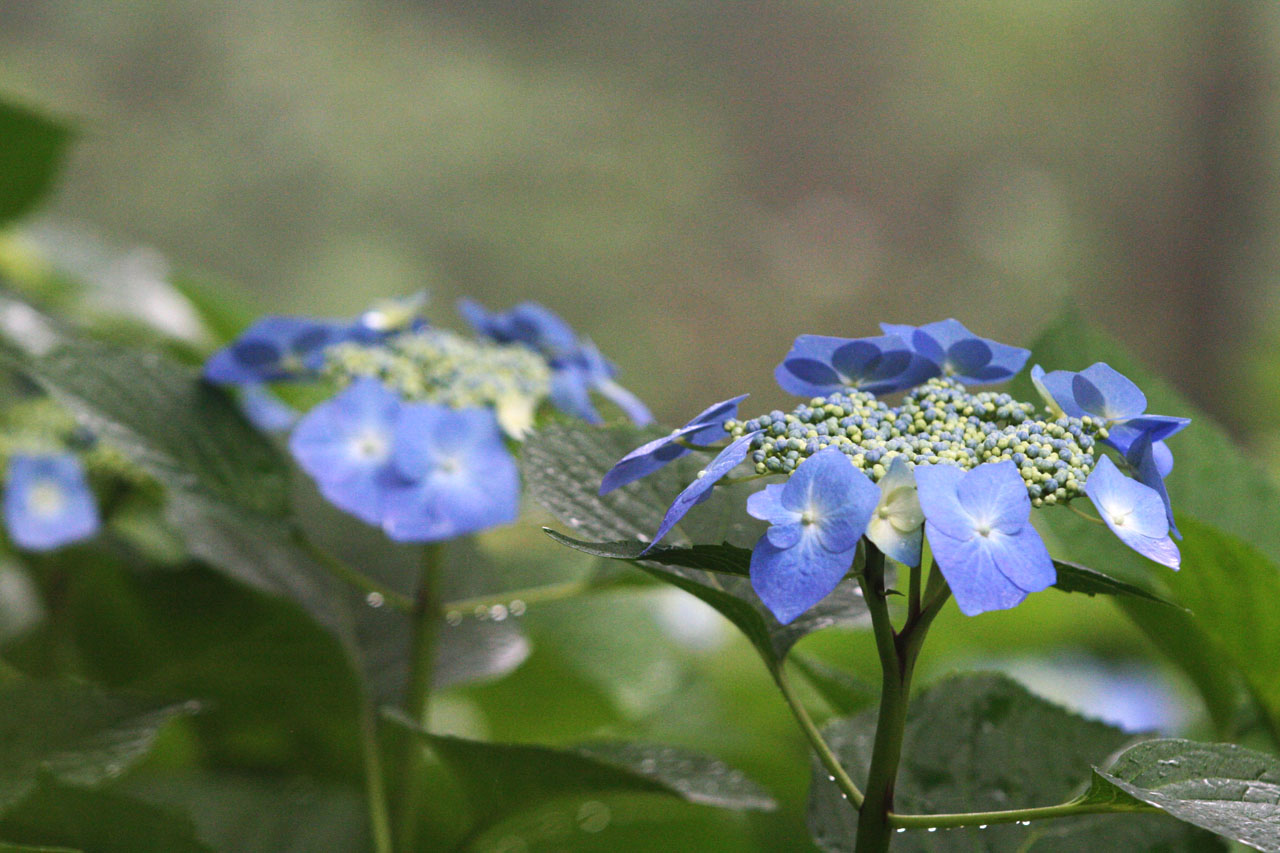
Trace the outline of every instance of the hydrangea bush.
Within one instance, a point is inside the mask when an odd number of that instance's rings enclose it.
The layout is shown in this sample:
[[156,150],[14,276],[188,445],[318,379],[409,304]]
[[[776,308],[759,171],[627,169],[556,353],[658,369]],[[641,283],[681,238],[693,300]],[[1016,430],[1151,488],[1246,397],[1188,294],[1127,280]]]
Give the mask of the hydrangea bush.
[[[461,300],[465,332],[437,326],[423,294],[383,300],[353,318],[255,317],[221,288],[154,264],[145,281],[190,321],[103,312],[100,292],[119,285],[68,232],[14,229],[49,180],[69,135],[57,122],[0,101],[0,164],[31,179],[0,184],[0,463],[4,478],[0,585],[0,845],[6,850],[669,851],[781,850],[1218,851],[1230,842],[1280,852],[1280,566],[1280,488],[1212,422],[1075,314],[1050,323],[1029,350],[984,339],[953,318],[920,326],[885,324],[870,338],[799,335],[773,375],[797,405],[763,413],[743,394],[707,407],[678,429],[661,429],[598,348],[547,307],[527,302],[501,312]],[[993,671],[937,676],[938,669],[991,660],[994,649],[1113,643],[1129,625],[1195,689],[1175,739],[1086,718]],[[1156,674],[1146,666],[1088,680],[1112,706],[1149,701]],[[535,503],[558,520],[542,536]]]

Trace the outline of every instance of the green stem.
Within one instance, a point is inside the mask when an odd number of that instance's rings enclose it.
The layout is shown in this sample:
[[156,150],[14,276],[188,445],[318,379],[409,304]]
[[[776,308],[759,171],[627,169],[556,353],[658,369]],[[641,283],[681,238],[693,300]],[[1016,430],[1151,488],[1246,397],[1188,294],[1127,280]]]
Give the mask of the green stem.
[[371,702],[362,695],[360,712],[361,744],[365,770],[365,786],[371,824],[371,831],[375,853],[393,853],[392,838],[374,711]]
[[[408,717],[423,729],[427,730],[427,717],[437,641],[443,614],[439,596],[440,578],[446,546],[438,542],[425,545],[418,589],[410,615],[412,619],[409,672],[404,701],[404,710]],[[425,794],[419,780],[422,769],[421,743],[411,732],[403,735],[403,753],[401,761],[401,789],[399,793],[400,808],[398,849],[407,853],[416,849],[416,834],[420,805]]]
[[773,672],[774,678],[794,716],[829,775],[845,796],[856,808],[861,808],[864,801],[864,795],[848,775],[797,697],[781,664]]
[[298,529],[293,529],[292,538],[296,545],[338,578],[371,596],[377,596],[379,600],[405,613],[412,612],[414,605],[413,600],[399,592],[350,567],[344,562],[315,544],[308,536]]
[[892,827],[907,829],[950,828],[1024,822],[1046,819],[1053,819],[1091,814],[1159,811],[1155,807],[1143,805],[1132,805],[1122,806],[1115,803],[1096,803],[1088,804],[1074,801],[1051,806],[999,811],[932,815],[889,814],[888,821]]

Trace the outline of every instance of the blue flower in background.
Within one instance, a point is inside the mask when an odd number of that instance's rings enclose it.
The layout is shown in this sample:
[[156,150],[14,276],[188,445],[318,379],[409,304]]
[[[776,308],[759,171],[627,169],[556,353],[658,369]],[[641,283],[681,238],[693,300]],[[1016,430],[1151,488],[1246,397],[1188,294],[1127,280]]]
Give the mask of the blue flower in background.
[[470,299],[460,299],[457,304],[458,311],[477,333],[502,343],[521,343],[540,353],[550,361],[572,355],[578,348],[577,335],[565,321],[549,309],[532,302],[521,303],[506,312],[492,312]]
[[331,399],[316,406],[300,420],[290,439],[290,450],[302,468],[314,478],[322,494],[336,506],[370,524],[382,524],[385,498],[395,478],[391,465],[396,423],[403,405],[399,397],[374,379],[364,378],[357,381]]
[[751,553],[750,575],[753,588],[780,623],[788,623],[832,592],[851,567],[856,551],[880,497],[880,490],[837,449],[830,447],[805,460],[784,484],[771,485],[747,498],[747,513],[772,524]]
[[707,408],[682,427],[665,436],[650,441],[627,454],[604,476],[599,491],[601,495],[653,473],[669,463],[689,453],[689,449],[675,442],[682,440],[695,445],[709,445],[726,437],[723,427],[725,420],[737,417],[739,405],[748,395],[740,395]]
[[553,403],[563,411],[581,418],[589,423],[598,424],[604,422],[591,401],[589,392],[594,390],[614,402],[636,426],[645,426],[653,421],[651,413],[638,397],[614,381],[617,371],[615,366],[605,358],[591,341],[584,339],[573,354],[551,360],[550,364],[553,370],[551,396]]
[[856,389],[875,394],[890,393],[912,387],[939,373],[938,367],[932,362],[920,357],[897,335],[855,339],[802,334],[795,339],[791,349],[775,370],[775,377],[780,387],[792,394],[807,397],[824,396],[841,390]]
[[49,454],[15,454],[9,460],[4,499],[4,515],[10,538],[20,547],[32,550],[48,550],[92,537],[100,528],[100,519],[94,497],[88,486],[84,470],[78,458],[68,453]]
[[392,540],[407,542],[426,542],[447,539],[516,520],[519,511],[520,483],[516,462],[504,444],[502,432],[491,410],[484,408],[456,409],[425,403],[404,404],[395,428],[393,461],[397,477],[390,487],[381,526]]
[[241,390],[240,405],[246,416],[253,425],[263,432],[287,432],[299,421],[300,413],[282,400],[266,387],[260,384],[245,385]]
[[992,610],[1014,607],[1029,594],[1049,587],[1056,581],[1056,571],[1044,543],[1029,522],[1031,505],[1026,485],[1013,461],[980,465],[968,471],[946,464],[915,467],[919,501],[925,517],[925,531],[935,559],[949,585],[962,612],[970,616]]
[[684,516],[694,506],[708,499],[715,484],[746,459],[752,441],[759,431],[744,435],[725,447],[721,451],[704,470],[699,472],[698,477],[678,495],[668,509],[656,534],[646,551],[658,543]]
[[1029,350],[1010,346],[976,336],[957,320],[948,319],[917,327],[913,326],[881,323],[881,329],[888,335],[896,335],[917,355],[933,364],[938,374],[950,376],[967,385],[981,385],[1003,381],[1012,377],[1022,368],[1030,354]]
[[1124,476],[1109,458],[1102,457],[1084,485],[1086,492],[1106,525],[1129,547],[1152,560],[1177,570],[1180,564],[1180,553],[1169,535],[1170,528],[1161,496],[1148,486]]
[[589,340],[579,338],[569,325],[551,310],[532,302],[521,303],[507,312],[491,312],[474,301],[463,299],[458,302],[458,311],[476,332],[501,343],[520,343],[541,354],[547,361],[553,372],[551,397],[557,408],[595,425],[603,421],[590,398],[590,392],[595,391],[613,401],[637,425],[643,426],[653,421],[650,412],[636,396],[615,382],[616,369]]
[[354,330],[352,324],[295,317],[265,317],[256,322],[233,342],[213,355],[204,367],[204,377],[209,381],[221,384],[248,385],[295,379],[315,374],[322,366],[325,348],[349,338]]

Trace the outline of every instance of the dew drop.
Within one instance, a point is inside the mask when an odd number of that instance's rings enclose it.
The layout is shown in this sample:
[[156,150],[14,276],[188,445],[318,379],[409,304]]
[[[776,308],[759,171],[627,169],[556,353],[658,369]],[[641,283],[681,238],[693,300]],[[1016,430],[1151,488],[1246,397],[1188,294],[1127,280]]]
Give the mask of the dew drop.
[[505,605],[499,604],[495,604],[488,610],[488,617],[496,622],[504,621],[508,615],[508,609]]
[[983,824],[976,827],[980,830],[984,830],[988,828],[988,824]]
[[582,526],[582,520],[575,518],[571,517],[566,521],[570,526],[576,528]]
[[832,775],[828,775],[828,777],[827,777],[829,781],[834,783],[836,781],[834,776]]
[[509,611],[512,616],[518,617],[523,615],[527,611],[526,603],[520,599],[514,599],[509,606]]
[[904,828],[897,828],[896,831],[898,833],[903,833],[907,830]]
[[477,605],[473,611],[473,616],[478,620],[483,621],[488,617],[489,611],[487,607],[483,605]]
[[936,827],[929,827],[928,826],[927,831],[931,833],[936,832],[938,828]]
[[374,591],[368,593],[365,599],[367,605],[373,608],[381,608],[385,602],[384,596],[378,592]]
[[456,611],[448,611],[445,617],[446,623],[451,626],[457,626],[461,624],[463,617],[461,612],[454,610]]

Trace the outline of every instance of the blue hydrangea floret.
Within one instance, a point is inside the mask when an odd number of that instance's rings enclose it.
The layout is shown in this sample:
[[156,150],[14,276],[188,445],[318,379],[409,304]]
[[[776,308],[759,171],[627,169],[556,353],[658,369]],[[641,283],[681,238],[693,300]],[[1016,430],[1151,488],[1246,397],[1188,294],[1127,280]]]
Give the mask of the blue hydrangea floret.
[[39,551],[49,550],[94,537],[100,526],[100,518],[95,500],[88,484],[84,468],[77,456],[68,452],[31,454],[21,453],[10,456],[7,469],[3,506],[6,527],[13,542],[21,548]]

